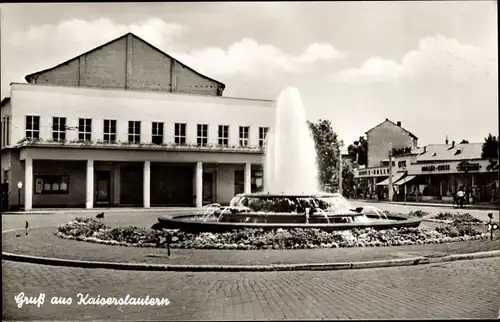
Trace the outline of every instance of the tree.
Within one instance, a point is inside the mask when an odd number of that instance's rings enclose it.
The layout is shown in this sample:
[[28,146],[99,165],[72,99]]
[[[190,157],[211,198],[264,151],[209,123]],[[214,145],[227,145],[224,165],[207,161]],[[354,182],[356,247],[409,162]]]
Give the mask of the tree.
[[485,140],[485,141],[482,146],[482,151],[481,158],[485,159],[492,158],[498,158],[499,141],[498,141],[496,136],[492,136],[490,132],[489,135]]
[[319,174],[320,185],[324,191],[331,190],[331,187],[338,185],[339,153],[339,145],[336,134],[333,129],[330,121],[320,119],[318,122],[314,123],[308,121],[308,125],[311,131],[315,144]]
[[467,144],[470,142],[468,140],[464,139],[459,143],[462,144]]
[[348,148],[348,154],[353,157],[354,161],[355,159],[359,165],[366,165],[367,163],[367,155],[368,145],[367,140],[363,137],[365,136],[360,136],[359,140],[353,142],[353,144],[349,145]]
[[342,159],[342,183],[343,189],[344,191],[348,189],[353,189],[354,185],[355,185],[354,174],[354,170],[351,163],[344,159]]

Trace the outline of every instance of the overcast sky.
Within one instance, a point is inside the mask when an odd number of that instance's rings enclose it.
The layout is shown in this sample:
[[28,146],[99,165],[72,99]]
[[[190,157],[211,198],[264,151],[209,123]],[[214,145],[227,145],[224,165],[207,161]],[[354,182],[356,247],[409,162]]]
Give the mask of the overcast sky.
[[1,4],[1,81],[2,97],[9,96],[9,82],[25,82],[24,76],[60,63],[128,32],[132,32],[204,74],[226,84],[225,96],[275,99],[282,88],[291,85],[300,89],[309,120],[328,119],[347,145],[386,118],[402,122],[402,126],[419,137],[419,145],[444,142],[446,135],[452,140],[467,139],[472,142],[482,142],[489,132],[498,134],[498,94],[497,1],[448,1],[392,2],[305,2],[131,3]]

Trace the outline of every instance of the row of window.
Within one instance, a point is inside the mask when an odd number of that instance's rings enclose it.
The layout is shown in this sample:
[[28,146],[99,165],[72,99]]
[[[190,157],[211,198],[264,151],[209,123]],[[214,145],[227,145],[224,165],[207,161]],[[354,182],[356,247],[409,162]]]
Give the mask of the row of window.
[[[78,140],[85,141],[90,141],[92,138],[92,119],[86,118],[78,118],[78,128],[71,128],[67,126],[65,117],[53,117],[52,128],[52,136],[53,140],[60,141],[66,140],[66,130],[78,130]],[[104,119],[103,128],[103,141],[112,143],[116,142],[117,132],[117,120]],[[39,138],[40,134],[40,116],[26,116],[26,138]],[[141,140],[141,121],[128,121],[128,143],[139,143]],[[152,122],[152,144],[164,144],[164,122]],[[186,123],[175,123],[174,130],[174,140],[175,144],[182,145],[186,144]],[[197,145],[202,146],[207,146],[208,142],[208,124],[197,124]],[[229,146],[229,125],[218,125],[218,144],[224,146]],[[239,145],[245,147],[249,145],[249,138],[250,126],[239,126]],[[264,146],[268,130],[268,127],[259,127],[259,147]]]

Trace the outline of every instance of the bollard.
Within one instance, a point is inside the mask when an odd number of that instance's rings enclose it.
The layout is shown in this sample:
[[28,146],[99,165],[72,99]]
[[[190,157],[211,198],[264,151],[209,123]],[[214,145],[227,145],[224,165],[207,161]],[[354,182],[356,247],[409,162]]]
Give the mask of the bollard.
[[167,245],[168,257],[170,257],[170,244],[172,240],[172,237],[170,233],[167,236]]
[[498,229],[500,227],[497,224],[493,223],[493,214],[491,213],[488,214],[489,220],[488,228],[490,232],[490,241],[494,240],[493,239],[493,236],[494,230]]

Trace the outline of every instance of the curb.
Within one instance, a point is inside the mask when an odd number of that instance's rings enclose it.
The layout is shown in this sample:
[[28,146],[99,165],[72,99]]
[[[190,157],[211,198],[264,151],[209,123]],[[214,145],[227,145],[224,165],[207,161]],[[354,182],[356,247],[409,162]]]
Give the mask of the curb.
[[110,262],[84,261],[42,257],[24,255],[2,252],[2,260],[30,263],[44,265],[83,268],[112,269],[117,270],[154,271],[209,272],[252,272],[275,271],[316,271],[379,268],[422,265],[463,260],[481,259],[495,257],[500,257],[500,250],[481,252],[474,253],[450,255],[435,258],[427,257],[420,257],[404,259],[343,263],[289,264],[257,265],[181,265],[155,264],[128,263]]
[[159,212],[182,211],[195,211],[200,208],[192,207],[178,208],[174,207],[170,208],[168,206],[164,208],[113,208],[107,209],[103,208],[83,209],[71,209],[49,210],[42,210],[20,211],[14,211],[2,212],[2,215],[38,215],[61,214],[67,213],[76,214],[83,214],[90,213],[107,212],[111,213],[130,212],[134,213],[139,212]]
[[357,201],[367,203],[376,204],[399,205],[410,206],[431,207],[454,208],[458,210],[482,210],[486,211],[491,210],[499,210],[499,205],[493,205],[489,206],[489,205],[474,207],[474,205],[468,205],[467,207],[460,209],[454,207],[453,204],[445,203],[439,204],[441,203],[417,203],[413,202],[409,203],[409,202],[406,203],[397,201],[387,202],[383,202],[367,200],[360,199],[354,200],[356,199],[347,199],[350,201]]
[[261,265],[191,265],[157,264],[127,263],[113,262],[85,261],[24,255],[2,252],[2,260],[30,263],[44,265],[83,268],[92,268],[122,270],[151,271],[174,271],[207,272],[248,272],[271,271],[316,271],[358,269],[379,268],[422,265],[462,260],[481,259],[495,257],[500,257],[500,250],[480,252],[473,253],[448,255],[440,257],[427,257],[425,256],[412,258],[344,263],[323,263],[301,264],[283,264]]

